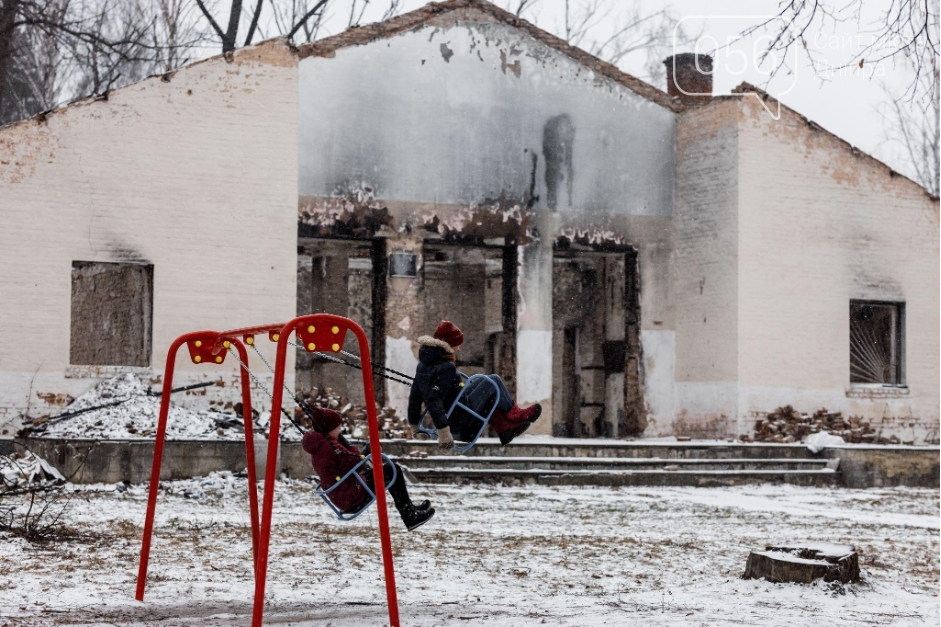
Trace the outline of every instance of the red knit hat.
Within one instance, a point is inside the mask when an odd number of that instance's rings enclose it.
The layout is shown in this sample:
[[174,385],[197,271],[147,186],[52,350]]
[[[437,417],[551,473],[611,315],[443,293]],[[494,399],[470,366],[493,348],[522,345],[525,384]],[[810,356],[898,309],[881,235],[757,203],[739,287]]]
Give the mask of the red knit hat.
[[311,409],[312,417],[317,426],[325,433],[329,433],[342,424],[343,420],[342,416],[337,412],[331,409],[313,406]]
[[436,329],[433,336],[436,339],[444,341],[453,348],[461,345],[464,340],[463,334],[459,328],[450,321],[444,320],[439,323]]

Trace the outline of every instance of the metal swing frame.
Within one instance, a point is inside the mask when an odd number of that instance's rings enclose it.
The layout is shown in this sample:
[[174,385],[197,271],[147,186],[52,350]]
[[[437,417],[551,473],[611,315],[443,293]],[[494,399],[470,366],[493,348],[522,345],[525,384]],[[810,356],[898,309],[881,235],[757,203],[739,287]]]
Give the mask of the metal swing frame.
[[[461,390],[451,405],[446,414],[449,420],[456,407],[460,407],[476,419],[481,421],[481,425],[473,439],[468,443],[462,446],[455,446],[453,450],[460,452],[464,452],[472,448],[488,426],[489,421],[500,402],[501,398],[500,388],[488,375],[476,374],[469,377],[465,373],[458,372],[464,379]],[[483,379],[493,387],[496,395],[492,406],[486,418],[460,401],[472,382],[479,379]],[[426,406],[418,425],[419,430],[437,440],[437,429],[432,426],[427,428],[423,426],[428,411]]]
[[[268,562],[276,469],[286,363],[290,335],[294,333],[307,351],[315,352],[318,345],[338,353],[342,348],[347,332],[352,332],[357,341],[361,361],[371,454],[360,462],[351,472],[355,471],[374,455],[387,459],[381,452],[368,341],[362,328],[352,320],[331,314],[314,314],[295,318],[289,322],[236,329],[223,332],[207,330],[181,335],[172,343],[167,356],[152,468],[135,599],[143,601],[154,521],[175,362],[180,348],[185,344],[193,364],[223,364],[230,348],[234,347],[240,361],[243,413],[245,425],[246,456],[255,584],[252,627],[261,627],[263,621],[265,588]],[[270,341],[277,342],[270,423],[261,518],[259,522],[257,486],[255,468],[250,383],[246,345],[254,345],[255,336],[267,332]],[[400,627],[399,615],[385,490],[369,491],[373,498],[356,515],[376,501],[390,627]],[[383,474],[383,463],[372,464],[374,486],[386,485]]]

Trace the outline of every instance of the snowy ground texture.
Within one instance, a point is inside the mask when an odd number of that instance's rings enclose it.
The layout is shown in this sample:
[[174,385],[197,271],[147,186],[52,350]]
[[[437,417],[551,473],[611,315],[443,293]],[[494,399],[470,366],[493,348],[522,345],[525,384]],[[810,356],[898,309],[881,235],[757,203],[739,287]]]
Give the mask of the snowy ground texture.
[[[939,625],[939,494],[937,490],[893,489],[854,490],[762,485],[720,489],[674,488],[484,488],[412,486],[415,498],[431,497],[439,512],[430,525],[408,534],[393,513],[393,541],[403,626],[477,625],[494,627],[632,625]],[[253,591],[246,481],[224,473],[201,479],[166,483],[161,490],[146,603],[133,601],[147,486],[118,491],[114,486],[93,486],[76,493],[65,523],[85,539],[34,545],[0,534],[0,625],[248,625]],[[387,625],[375,509],[351,523],[336,522],[305,481],[284,481],[277,483],[266,624],[327,627]],[[850,543],[859,547],[864,581],[846,587],[783,585],[741,579],[749,549],[806,540]]]

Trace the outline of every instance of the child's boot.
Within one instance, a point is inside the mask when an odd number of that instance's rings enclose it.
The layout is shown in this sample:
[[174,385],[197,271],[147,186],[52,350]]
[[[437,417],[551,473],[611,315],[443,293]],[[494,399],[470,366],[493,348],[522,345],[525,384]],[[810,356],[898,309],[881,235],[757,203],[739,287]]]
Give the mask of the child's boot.
[[410,531],[414,530],[428,522],[434,516],[435,512],[435,508],[421,509],[416,507],[411,503],[410,503],[398,509],[406,528]]

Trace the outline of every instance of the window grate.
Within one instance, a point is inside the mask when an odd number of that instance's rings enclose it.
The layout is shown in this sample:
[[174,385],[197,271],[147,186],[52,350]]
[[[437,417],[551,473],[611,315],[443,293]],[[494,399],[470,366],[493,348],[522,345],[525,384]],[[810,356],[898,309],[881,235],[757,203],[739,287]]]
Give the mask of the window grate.
[[902,367],[903,341],[903,321],[904,305],[897,303],[851,301],[850,310],[850,382],[855,384],[900,385],[904,384]]

